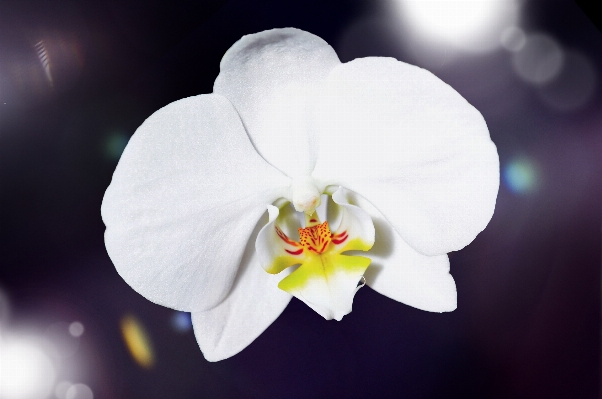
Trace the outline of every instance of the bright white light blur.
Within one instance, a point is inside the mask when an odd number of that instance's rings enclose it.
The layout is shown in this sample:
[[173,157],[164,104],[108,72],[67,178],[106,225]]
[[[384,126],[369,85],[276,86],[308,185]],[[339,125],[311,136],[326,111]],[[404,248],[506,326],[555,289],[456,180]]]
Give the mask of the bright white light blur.
[[521,78],[527,82],[539,85],[549,82],[555,78],[561,70],[564,59],[564,55],[562,50],[556,41],[548,35],[538,33],[528,36],[522,49],[513,55],[512,63],[515,71]]
[[587,103],[592,97],[596,89],[596,70],[589,59],[585,56],[575,51],[567,51],[565,55],[562,69],[556,78],[551,82],[540,88],[539,93],[542,101],[555,110],[564,112],[577,110]]
[[92,390],[88,386],[84,384],[79,383],[77,384],[71,385],[68,389],[66,393],[65,399],[93,399],[94,396]]
[[413,33],[418,33],[423,41],[435,43],[441,42],[451,44],[460,49],[475,52],[491,51],[500,45],[500,35],[508,26],[515,25],[518,19],[519,9],[518,3],[514,0],[399,0],[399,13],[404,22],[409,25]]
[[57,384],[56,383],[55,392],[55,396],[59,399],[66,399],[67,392],[72,385],[73,385],[71,382],[67,381],[62,381]]
[[80,337],[84,332],[84,327],[82,323],[75,321],[77,322],[72,322],[69,326],[69,333],[74,337]]
[[0,399],[43,399],[48,397],[53,385],[56,374],[52,363],[47,355],[39,348],[34,343],[23,340],[11,339],[13,340],[0,340]]
[[501,45],[507,50],[513,52],[517,52],[523,48],[526,42],[526,36],[523,30],[515,26],[510,26],[503,31],[500,40]]

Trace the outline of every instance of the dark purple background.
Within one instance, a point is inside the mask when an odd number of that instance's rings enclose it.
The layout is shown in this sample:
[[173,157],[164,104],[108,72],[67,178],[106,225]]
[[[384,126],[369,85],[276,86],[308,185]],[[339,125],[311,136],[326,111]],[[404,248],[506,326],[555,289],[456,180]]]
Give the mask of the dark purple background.
[[[180,98],[210,92],[223,54],[241,35],[290,25],[319,35],[334,47],[343,62],[362,56],[392,56],[411,63],[418,62],[396,41],[384,10],[371,1],[188,1],[0,2],[0,287],[10,301],[11,319],[2,328],[42,332],[54,322],[80,320],[86,329],[78,352],[59,366],[59,378],[88,384],[97,398],[482,398],[598,398],[600,369],[600,289],[602,180],[602,35],[572,1],[531,1],[524,4],[522,28],[529,32],[542,31],[554,37],[563,47],[576,49],[589,58],[598,75],[595,96],[582,108],[569,112],[553,111],[540,100],[537,89],[522,82],[511,70],[507,51],[458,60],[454,67],[433,70],[483,113],[499,151],[502,170],[518,155],[537,165],[537,188],[530,193],[514,194],[502,180],[495,214],[488,228],[468,247],[450,255],[452,272],[458,287],[458,310],[447,314],[426,313],[396,302],[365,288],[357,294],[352,313],[339,322],[326,321],[295,298],[279,319],[247,349],[228,360],[212,364],[204,360],[191,330],[180,332],[171,327],[175,312],[153,304],[137,294],[118,276],[104,249],[100,204],[124,143],[145,118],[161,107]],[[126,314],[135,314],[150,334],[157,363],[150,369],[141,368],[131,359],[121,336],[118,322]],[[53,87],[47,84],[34,46],[42,37],[55,64]]]

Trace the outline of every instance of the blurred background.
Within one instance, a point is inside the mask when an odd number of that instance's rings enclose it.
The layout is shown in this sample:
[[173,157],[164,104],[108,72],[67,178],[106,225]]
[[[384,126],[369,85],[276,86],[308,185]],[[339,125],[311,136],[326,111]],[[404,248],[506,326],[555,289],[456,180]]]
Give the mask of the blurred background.
[[[225,0],[142,2],[59,1],[0,1],[0,399],[190,398],[598,398],[600,379],[600,292],[602,181],[602,34],[574,1],[491,0],[487,1],[323,1]],[[189,315],[155,305],[135,293],[117,274],[104,248],[100,204],[122,151],[137,127],[157,109],[180,98],[211,92],[222,55],[242,35],[288,25],[312,32],[332,45],[343,62],[366,56],[387,56],[427,68],[458,91],[483,114],[500,155],[502,179],[495,214],[487,229],[468,247],[449,256],[458,291],[458,309],[446,315],[423,312],[388,299],[365,287],[356,295],[353,312],[340,322],[327,322],[295,298],[274,324],[241,354],[215,364],[205,361],[193,336]]]

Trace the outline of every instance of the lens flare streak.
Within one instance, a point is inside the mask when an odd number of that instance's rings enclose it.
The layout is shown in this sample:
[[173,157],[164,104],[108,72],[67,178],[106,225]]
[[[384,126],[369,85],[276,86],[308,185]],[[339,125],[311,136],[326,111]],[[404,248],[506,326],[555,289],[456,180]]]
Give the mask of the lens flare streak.
[[42,66],[45,74],[50,86],[54,86],[52,74],[50,68],[50,60],[44,42],[41,40],[35,44],[35,48],[39,59]]
[[140,322],[133,315],[125,315],[121,320],[120,325],[123,338],[127,348],[130,354],[137,364],[144,368],[151,368],[154,364],[154,355],[150,339],[146,331]]

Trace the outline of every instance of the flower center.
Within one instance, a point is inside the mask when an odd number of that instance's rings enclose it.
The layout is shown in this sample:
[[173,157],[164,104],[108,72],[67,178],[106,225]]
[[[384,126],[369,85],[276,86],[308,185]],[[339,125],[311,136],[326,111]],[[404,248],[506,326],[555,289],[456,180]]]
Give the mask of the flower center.
[[319,254],[325,252],[332,239],[332,234],[329,228],[328,221],[321,223],[315,212],[310,215],[306,215],[307,227],[298,229],[300,240],[300,244],[307,250]]
[[296,211],[308,214],[313,214],[316,208],[321,204],[320,193],[310,177],[305,177],[303,178],[295,178],[292,183],[292,202]]
[[[256,242],[257,253],[263,268],[270,274],[277,274],[290,267],[298,266],[283,278],[278,284],[279,288],[303,301],[326,319],[340,319],[351,311],[353,299],[364,274],[370,263],[370,258],[346,253],[350,251],[368,251],[374,243],[374,227],[370,216],[358,207],[349,203],[344,189],[340,187],[331,195],[338,221],[338,227],[331,232],[328,220],[322,223],[315,210],[311,212],[305,211],[305,226],[298,229],[299,241],[291,240],[280,227],[290,228],[295,221],[295,213],[289,205],[279,208],[268,205],[269,221],[259,233]],[[308,188],[317,191],[310,180],[295,187]]]

